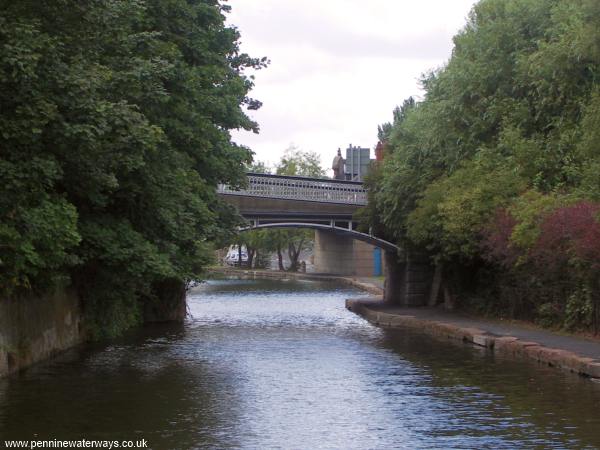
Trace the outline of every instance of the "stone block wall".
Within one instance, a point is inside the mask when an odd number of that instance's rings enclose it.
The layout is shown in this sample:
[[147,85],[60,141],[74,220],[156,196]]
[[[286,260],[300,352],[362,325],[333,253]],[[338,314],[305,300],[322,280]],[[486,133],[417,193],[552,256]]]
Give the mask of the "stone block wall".
[[74,346],[84,341],[82,326],[82,316],[79,298],[74,291],[67,289],[59,289],[54,294],[50,295],[17,299],[0,299],[0,376],[17,371],[34,363],[50,357],[59,352]]
[[426,306],[429,300],[433,281],[433,271],[427,255],[407,252],[402,255],[398,255],[390,252],[386,252],[385,257],[386,261],[385,270],[385,285],[384,300],[389,303],[404,306]]

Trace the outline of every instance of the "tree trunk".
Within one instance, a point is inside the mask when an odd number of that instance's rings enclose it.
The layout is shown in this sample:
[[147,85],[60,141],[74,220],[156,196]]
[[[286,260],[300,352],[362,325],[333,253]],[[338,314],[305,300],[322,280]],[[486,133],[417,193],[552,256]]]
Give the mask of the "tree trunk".
[[294,272],[298,271],[298,260],[303,244],[304,238],[302,238],[299,243],[297,249],[291,241],[288,245],[288,252],[290,259],[291,264],[289,270]]
[[439,297],[441,284],[442,284],[442,275],[443,267],[442,263],[437,263],[435,267],[429,301],[428,304],[430,306],[436,306]]
[[255,255],[256,251],[257,250],[248,248],[248,256],[247,267],[250,269],[252,269],[253,262]]
[[449,310],[453,310],[455,307],[455,302],[452,294],[447,284],[445,282],[443,290],[444,296],[444,305],[445,309]]
[[279,270],[281,271],[285,271],[285,268],[283,264],[283,259],[282,250],[280,245],[278,245],[277,248],[278,262]]
[[290,261],[290,266],[288,270],[294,272],[298,271],[297,270],[297,253],[296,251],[293,243],[288,243],[288,254]]

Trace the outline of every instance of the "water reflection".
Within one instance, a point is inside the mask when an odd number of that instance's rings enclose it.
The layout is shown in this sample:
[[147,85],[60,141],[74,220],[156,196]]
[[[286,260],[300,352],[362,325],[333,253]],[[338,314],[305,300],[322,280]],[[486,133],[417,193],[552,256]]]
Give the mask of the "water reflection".
[[358,448],[571,448],[600,446],[600,419],[596,413],[600,400],[600,386],[567,373],[526,362],[498,360],[485,351],[433,339],[411,332],[376,328],[344,309],[343,299],[361,293],[332,283],[244,280],[214,280],[191,291],[189,301],[190,318],[183,327],[153,326],[109,344],[72,352],[0,383],[0,437],[18,439],[44,438],[73,439],[147,439],[154,448]]

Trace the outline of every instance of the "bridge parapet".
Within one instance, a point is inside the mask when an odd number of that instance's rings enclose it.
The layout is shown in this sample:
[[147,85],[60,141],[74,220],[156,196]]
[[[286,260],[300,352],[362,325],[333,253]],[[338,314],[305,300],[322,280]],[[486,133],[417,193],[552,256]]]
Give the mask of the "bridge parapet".
[[230,195],[284,199],[309,201],[355,205],[362,206],[367,204],[367,193],[362,183],[349,181],[278,175],[248,173],[248,185],[247,189],[235,190],[226,185],[222,184],[218,186],[218,194]]

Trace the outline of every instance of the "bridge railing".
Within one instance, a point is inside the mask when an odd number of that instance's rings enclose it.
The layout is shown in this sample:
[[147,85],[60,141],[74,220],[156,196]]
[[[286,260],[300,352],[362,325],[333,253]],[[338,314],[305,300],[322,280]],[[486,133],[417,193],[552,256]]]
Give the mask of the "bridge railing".
[[218,192],[222,194],[283,199],[304,200],[320,202],[362,205],[367,205],[367,193],[361,182],[348,181],[277,175],[248,173],[248,188],[236,190],[224,184],[218,185]]

